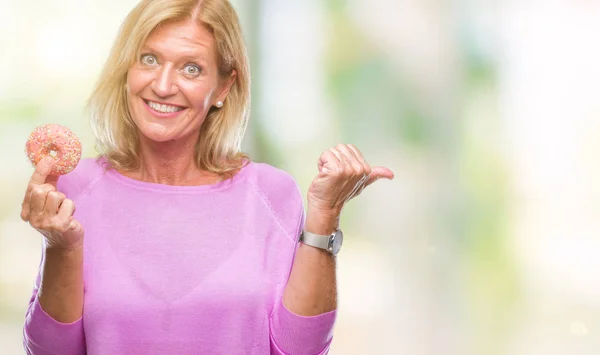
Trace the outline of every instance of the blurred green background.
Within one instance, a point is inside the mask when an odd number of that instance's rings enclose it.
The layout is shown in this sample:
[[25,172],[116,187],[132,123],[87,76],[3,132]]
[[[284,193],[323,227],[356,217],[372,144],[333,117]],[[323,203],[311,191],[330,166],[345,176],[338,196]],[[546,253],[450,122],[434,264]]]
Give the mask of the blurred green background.
[[[395,181],[378,181],[347,207],[341,221],[347,237],[339,259],[340,310],[331,354],[563,355],[570,354],[597,354],[600,347],[600,144],[600,1],[394,0],[233,0],[241,17],[251,57],[253,76],[253,114],[243,148],[256,160],[268,162],[294,174],[305,192],[316,171],[316,161],[322,151],[340,142],[356,144],[372,165],[386,165],[396,173]],[[31,129],[46,122],[68,125],[82,139],[85,156],[94,156],[93,138],[82,108],[111,46],[119,25],[136,0],[36,0],[24,2],[0,1],[0,263],[0,355],[22,354],[21,327],[39,262],[41,237],[19,218],[22,195],[32,170],[22,150]]]

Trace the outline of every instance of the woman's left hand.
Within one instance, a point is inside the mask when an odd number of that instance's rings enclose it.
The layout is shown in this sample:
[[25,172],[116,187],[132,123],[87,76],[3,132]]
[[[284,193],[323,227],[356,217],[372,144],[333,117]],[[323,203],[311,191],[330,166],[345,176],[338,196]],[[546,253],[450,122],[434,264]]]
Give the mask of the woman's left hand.
[[375,167],[371,168],[357,148],[350,144],[340,144],[335,147],[323,152],[318,161],[318,167],[319,173],[312,182],[308,190],[307,203],[308,214],[316,213],[338,218],[346,202],[361,193],[362,190],[380,178],[393,179],[394,175],[392,171],[384,167]]

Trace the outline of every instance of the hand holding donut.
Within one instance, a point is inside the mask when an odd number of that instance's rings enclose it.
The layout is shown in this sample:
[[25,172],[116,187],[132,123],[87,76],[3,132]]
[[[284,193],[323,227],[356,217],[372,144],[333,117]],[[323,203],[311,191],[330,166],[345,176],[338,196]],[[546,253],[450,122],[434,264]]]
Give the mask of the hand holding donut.
[[58,177],[49,175],[55,164],[53,157],[45,157],[38,163],[29,183],[24,198],[22,205],[21,217],[24,221],[29,222],[31,226],[43,234],[46,239],[48,248],[68,248],[78,245],[83,239],[83,229],[78,221],[72,218],[75,210],[75,205],[73,201],[67,198],[60,192],[56,188]]
[[338,217],[347,201],[361,193],[364,188],[381,178],[393,179],[394,175],[392,171],[384,167],[370,167],[358,149],[352,145],[339,144],[335,147],[323,152],[318,161],[318,174],[312,182],[308,190],[307,207],[308,211],[318,211],[334,218]]
[[78,163],[81,157],[81,144],[75,135],[65,127],[53,124],[38,126],[31,134],[26,145],[26,152],[35,169],[27,188],[22,205],[21,218],[45,236],[48,248],[69,248],[80,244],[83,237],[83,229],[79,222],[73,219],[75,208],[75,203],[57,190],[56,186],[59,176],[72,171]]

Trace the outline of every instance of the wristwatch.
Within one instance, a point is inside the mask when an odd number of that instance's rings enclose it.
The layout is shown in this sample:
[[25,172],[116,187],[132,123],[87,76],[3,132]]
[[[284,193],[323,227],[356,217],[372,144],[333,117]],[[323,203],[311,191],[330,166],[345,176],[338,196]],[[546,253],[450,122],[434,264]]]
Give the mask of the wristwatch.
[[342,229],[338,229],[330,235],[319,235],[305,231],[302,231],[299,241],[303,243],[310,246],[322,249],[329,251],[333,255],[337,255],[341,248],[343,241],[343,234],[341,230]]

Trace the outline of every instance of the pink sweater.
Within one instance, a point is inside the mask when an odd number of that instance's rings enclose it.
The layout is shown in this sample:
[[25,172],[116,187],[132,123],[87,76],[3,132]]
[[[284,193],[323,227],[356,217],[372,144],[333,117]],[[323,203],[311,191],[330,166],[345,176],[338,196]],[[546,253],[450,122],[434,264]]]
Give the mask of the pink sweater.
[[137,181],[102,167],[104,160],[84,159],[73,172],[60,178],[57,188],[76,203],[75,217],[84,227],[84,309],[82,318],[71,324],[58,323],[42,310],[36,297],[40,281],[38,276],[24,324],[24,345],[29,355],[53,354],[58,355],[95,354],[178,354],[327,354],[331,338],[336,311],[305,318],[292,313],[282,305],[282,295],[290,273],[298,236],[303,224],[303,198],[295,181],[289,174],[265,164],[251,163],[230,180],[211,185],[197,186],[171,186]]

